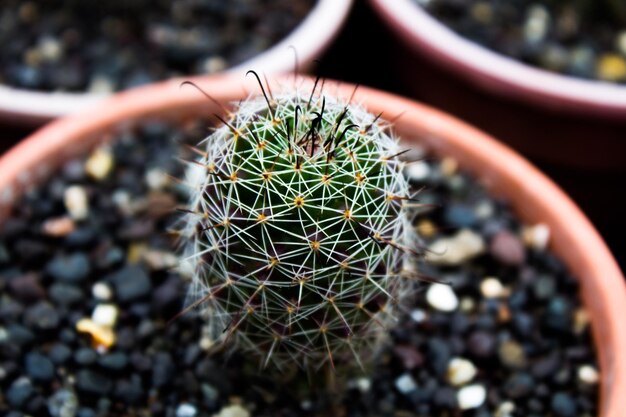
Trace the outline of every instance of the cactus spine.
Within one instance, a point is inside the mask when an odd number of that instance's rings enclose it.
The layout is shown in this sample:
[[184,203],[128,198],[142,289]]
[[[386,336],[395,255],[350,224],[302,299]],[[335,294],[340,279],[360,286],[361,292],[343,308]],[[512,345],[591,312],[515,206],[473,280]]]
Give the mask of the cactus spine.
[[384,338],[396,306],[407,294],[412,281],[402,276],[402,264],[411,253],[412,229],[404,202],[411,197],[408,184],[403,175],[397,140],[387,134],[384,124],[360,106],[299,87],[285,87],[274,96],[253,96],[238,104],[228,119],[201,143],[192,188],[194,192],[185,223],[185,261],[193,267],[191,296],[194,305],[201,305],[212,338],[256,355],[263,366],[272,363],[278,366],[295,363],[305,369],[370,355]]

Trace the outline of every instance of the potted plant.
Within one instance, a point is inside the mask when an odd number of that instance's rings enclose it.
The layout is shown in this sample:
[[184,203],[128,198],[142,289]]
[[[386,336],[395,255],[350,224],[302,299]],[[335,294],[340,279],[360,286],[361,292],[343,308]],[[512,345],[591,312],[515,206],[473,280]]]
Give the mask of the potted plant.
[[[619,73],[623,60],[619,47],[619,15],[620,2],[527,2],[524,7],[510,9],[508,5],[497,6],[487,2],[474,2],[450,12],[440,20],[425,9],[446,9],[435,1],[426,7],[413,0],[388,1],[372,0],[371,4],[394,33],[401,37],[410,53],[397,52],[404,60],[394,67],[412,89],[413,94],[476,124],[530,156],[554,165],[608,171],[622,171],[625,165],[622,135],[626,97]],[[485,10],[486,20],[479,24],[481,7]],[[512,19],[511,24],[497,25],[507,19]],[[569,35],[558,33],[569,29]]]
[[[228,4],[188,1],[154,6],[148,2],[108,2],[92,7],[73,1],[60,0],[47,3],[9,1],[0,10],[0,15],[7,22],[0,37],[6,44],[1,59],[4,69],[0,75],[0,117],[6,121],[35,126],[59,116],[75,112],[96,103],[115,91],[178,75],[203,74],[227,71],[243,74],[250,67],[269,73],[290,72],[298,62],[309,62],[322,53],[339,31],[350,10],[351,1],[314,1],[262,3],[233,2]],[[298,53],[294,64],[294,50]],[[259,16],[264,16],[264,22],[259,21]]]
[[[618,324],[626,296],[622,275],[598,234],[570,200],[530,164],[484,134],[431,108],[372,89],[305,78],[283,78],[265,85],[251,75],[248,85],[236,78],[220,77],[191,80],[205,95],[174,80],[120,94],[96,111],[56,121],[13,149],[0,161],[3,231],[2,283],[5,287],[2,329],[6,393],[4,400],[20,410],[128,415],[131,411],[184,416],[322,415],[330,409],[348,415],[475,413],[545,412],[564,417],[585,411],[611,417],[621,412],[626,335]],[[200,316],[185,312],[167,325],[165,321],[182,308],[181,279],[167,269],[177,263],[169,240],[164,236],[167,213],[182,200],[174,234],[186,241],[181,274],[190,273],[196,297],[187,305],[203,307]],[[346,382],[337,386],[339,401],[326,392],[328,385],[292,375],[299,364],[306,369],[324,368]],[[397,134],[414,148],[425,147],[437,160],[417,160],[396,143],[378,113],[401,115],[393,124]],[[213,112],[224,121],[205,141],[193,121]],[[178,181],[170,182],[164,174],[175,148],[193,169],[178,171]],[[526,249],[516,234],[521,226],[508,209],[486,195],[480,184],[511,205],[525,223]],[[362,369],[350,367],[354,357],[367,358],[371,345],[382,346],[376,362],[362,361]],[[586,339],[586,311],[590,318],[600,369],[595,368],[593,350]],[[425,294],[405,292],[419,281],[441,279],[452,282],[424,284]],[[415,270],[419,245],[428,248],[427,263]],[[447,207],[440,217],[422,212],[443,201]],[[441,189],[412,194],[412,185]],[[584,308],[577,308],[576,287],[580,286]],[[240,348],[226,356],[219,348],[234,345]],[[392,314],[400,319],[389,328],[384,318]],[[565,267],[545,250],[548,242]],[[192,139],[192,148],[175,144]],[[599,381],[600,403],[593,399]],[[54,180],[37,189],[46,177]],[[570,280],[567,267],[579,281]],[[380,335],[388,344],[377,345]],[[283,374],[272,371],[282,364]],[[227,105],[242,100],[235,109]]]

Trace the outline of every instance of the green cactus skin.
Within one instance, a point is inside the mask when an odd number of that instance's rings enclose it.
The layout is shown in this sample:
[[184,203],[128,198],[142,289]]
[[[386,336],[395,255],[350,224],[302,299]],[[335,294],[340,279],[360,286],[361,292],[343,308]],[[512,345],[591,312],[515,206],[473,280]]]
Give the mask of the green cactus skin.
[[265,94],[240,102],[227,121],[199,145],[200,159],[195,163],[191,182],[194,193],[185,222],[185,262],[194,269],[190,294],[192,305],[201,305],[212,338],[258,357],[261,366],[293,364],[310,369],[356,359],[358,363],[377,350],[394,318],[394,310],[410,292],[414,281],[404,276],[402,268],[407,256],[412,256],[414,233],[405,202],[411,199],[408,182],[403,175],[397,140],[385,133],[388,126],[359,106],[290,86],[269,99]]

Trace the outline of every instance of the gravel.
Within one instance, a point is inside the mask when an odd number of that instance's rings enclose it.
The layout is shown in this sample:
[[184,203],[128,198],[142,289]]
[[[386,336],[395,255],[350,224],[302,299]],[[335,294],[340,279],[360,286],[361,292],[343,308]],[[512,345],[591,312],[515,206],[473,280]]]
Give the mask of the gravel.
[[[177,143],[202,136],[205,128],[200,122],[180,131],[156,123],[119,133],[125,139],[110,147],[115,163],[105,179],[80,174],[80,160],[70,162],[52,182],[26,195],[0,230],[4,260],[0,260],[0,288],[7,288],[0,298],[0,387],[6,401],[0,401],[0,414],[89,417],[101,415],[120,416],[311,416],[328,415],[329,398],[321,391],[308,388],[307,377],[299,374],[290,379],[267,370],[260,372],[237,353],[207,353],[202,319],[191,312],[171,320],[184,307],[185,283],[176,271],[158,264],[156,255],[175,253],[175,241],[165,231],[175,222],[175,210],[153,210],[147,202],[157,196],[176,202],[186,198],[174,181],[156,187],[143,179],[157,168],[180,177],[183,170],[171,155],[190,158]],[[507,412],[514,403],[513,415],[551,415],[561,417],[597,414],[599,375],[587,319],[578,297],[577,283],[559,261],[542,246],[520,236],[531,226],[518,223],[505,203],[489,198],[484,190],[451,162],[428,161],[411,182],[422,189],[419,200],[458,207],[452,213],[439,210],[422,211],[415,222],[433,226],[424,237],[425,246],[444,241],[469,243],[471,250],[442,262],[419,264],[418,271],[451,284],[425,285],[391,333],[390,341],[367,372],[353,371],[345,382],[332,413],[348,417],[443,416],[462,415],[485,417]],[[67,216],[63,188],[81,186],[88,197],[89,215],[71,231],[49,233],[40,225]],[[507,250],[515,245],[515,257],[493,243],[497,236],[506,236]],[[451,215],[457,216],[458,227],[448,226]],[[467,211],[475,212],[469,224]]]
[[[236,0],[223,1],[209,0],[136,0],[130,1],[110,0],[95,4],[72,0],[3,0],[0,12],[0,83],[24,89],[48,91],[86,91],[99,94],[125,89],[180,75],[215,73],[242,62],[265,50],[282,39],[297,26],[314,5],[315,0],[264,0],[258,1]],[[88,165],[88,172],[96,178],[103,179],[110,167],[104,155]]]
[[501,1],[497,0],[414,0],[440,21],[459,34],[494,51],[534,66],[575,77],[599,80],[612,83],[626,83],[626,2],[610,0],[593,1],[543,0]]

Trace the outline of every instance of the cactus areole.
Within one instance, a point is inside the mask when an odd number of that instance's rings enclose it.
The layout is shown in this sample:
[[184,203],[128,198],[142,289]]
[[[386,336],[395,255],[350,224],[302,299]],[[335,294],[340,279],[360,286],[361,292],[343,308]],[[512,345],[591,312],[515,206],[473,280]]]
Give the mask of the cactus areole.
[[200,307],[207,320],[208,334],[215,342],[230,344],[243,352],[256,354],[262,366],[295,364],[308,368],[354,359],[359,363],[374,352],[387,332],[398,306],[410,291],[413,281],[403,268],[413,253],[413,230],[408,214],[409,186],[402,172],[398,142],[386,132],[389,126],[357,104],[295,85],[270,93],[268,88],[240,103],[222,119],[222,124],[198,146],[199,159],[189,166],[188,181],[192,189],[191,203],[185,218],[185,250],[183,263],[193,272],[190,303]]

